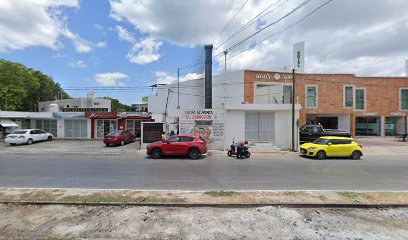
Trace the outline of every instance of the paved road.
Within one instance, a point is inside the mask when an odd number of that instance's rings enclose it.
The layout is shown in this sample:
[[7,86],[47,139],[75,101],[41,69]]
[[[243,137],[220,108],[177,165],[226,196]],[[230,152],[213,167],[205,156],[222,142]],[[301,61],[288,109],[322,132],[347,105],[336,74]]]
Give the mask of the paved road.
[[399,190],[408,191],[408,156],[366,156],[363,160],[357,161],[345,159],[333,159],[322,161],[302,158],[298,156],[255,156],[248,160],[238,160],[222,156],[210,156],[200,160],[193,160],[176,158],[156,160],[146,158],[142,155],[117,155],[105,156],[73,154],[55,155],[57,154],[43,156],[39,154],[33,154],[29,155],[0,153],[0,187],[38,187],[57,188],[61,187],[74,188],[94,188],[107,189],[112,188],[119,189],[123,188],[161,190]]

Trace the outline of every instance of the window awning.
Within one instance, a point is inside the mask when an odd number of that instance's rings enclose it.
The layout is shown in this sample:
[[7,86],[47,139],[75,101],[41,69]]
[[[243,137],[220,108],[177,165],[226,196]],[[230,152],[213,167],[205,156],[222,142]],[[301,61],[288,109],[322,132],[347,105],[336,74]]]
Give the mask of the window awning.
[[18,125],[14,122],[10,120],[0,120],[0,125],[4,127],[18,127]]

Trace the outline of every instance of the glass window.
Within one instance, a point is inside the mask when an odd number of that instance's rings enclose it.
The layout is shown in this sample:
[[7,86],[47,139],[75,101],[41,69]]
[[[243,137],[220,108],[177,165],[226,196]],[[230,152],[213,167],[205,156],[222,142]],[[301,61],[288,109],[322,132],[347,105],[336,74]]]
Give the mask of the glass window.
[[365,110],[365,90],[363,89],[356,89],[356,100],[355,109],[360,110]]
[[24,134],[28,131],[23,131],[19,130],[21,131],[16,131],[11,134]]
[[401,110],[408,110],[408,89],[402,89],[401,92]]
[[171,142],[179,142],[179,137],[173,137],[175,138],[171,138],[170,141]]
[[314,141],[312,142],[315,144],[323,145],[327,145],[329,141],[328,139],[320,138],[319,138]]
[[195,138],[191,137],[180,137],[180,142],[192,142],[196,139]]
[[307,107],[313,108],[317,106],[316,99],[317,101],[317,91],[316,86],[308,86],[307,89]]
[[353,86],[346,86],[345,89],[344,95],[345,103],[345,107],[353,107]]
[[248,140],[253,140],[270,141],[274,140],[274,113],[262,112],[245,112],[245,138]]
[[88,131],[87,125],[87,121],[85,120],[70,120],[66,119],[68,120],[64,120],[65,130],[65,137],[68,138],[87,138],[87,129]]
[[379,117],[356,117],[356,123],[355,132],[356,136],[380,136],[381,134],[381,118]]

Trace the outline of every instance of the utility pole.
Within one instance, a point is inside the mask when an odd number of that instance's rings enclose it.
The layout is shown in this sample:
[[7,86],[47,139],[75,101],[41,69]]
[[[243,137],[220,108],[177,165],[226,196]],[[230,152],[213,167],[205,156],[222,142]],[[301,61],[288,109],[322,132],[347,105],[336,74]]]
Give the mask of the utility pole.
[[292,151],[294,152],[296,151],[295,142],[295,81],[295,69],[293,69],[292,72]]
[[177,90],[178,94],[178,102],[177,109],[180,109],[180,100],[179,102],[180,98],[180,94],[179,81],[179,67],[177,70],[177,84],[178,92]]
[[171,91],[169,87],[168,92],[166,103],[165,112],[164,114],[165,118],[165,132],[167,135],[168,130],[167,121],[167,113],[168,103],[170,91]]
[[[226,59],[228,52],[229,51],[224,51],[224,86],[223,107],[223,112],[224,125],[225,127],[226,118],[225,120],[225,115],[226,109],[225,111],[226,98],[225,100],[226,96],[225,97],[226,93],[227,75],[227,64]],[[225,133],[224,131],[223,138],[223,149],[225,152],[226,148],[225,146],[226,142],[225,137]],[[225,132],[225,129],[224,130]]]

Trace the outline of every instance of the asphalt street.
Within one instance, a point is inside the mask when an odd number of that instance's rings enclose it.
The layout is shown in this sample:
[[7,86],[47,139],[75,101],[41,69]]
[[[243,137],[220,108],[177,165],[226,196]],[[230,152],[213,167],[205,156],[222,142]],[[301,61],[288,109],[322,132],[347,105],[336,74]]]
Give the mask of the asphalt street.
[[0,187],[72,188],[113,189],[185,190],[361,190],[408,191],[408,156],[365,156],[362,160],[332,159],[322,161],[309,159],[294,155],[264,156],[254,156],[250,159],[240,160],[221,155],[205,157],[199,160],[192,160],[184,158],[169,158],[157,160],[148,158],[143,155],[110,155],[50,154],[46,155],[38,154],[12,154],[0,153]]

